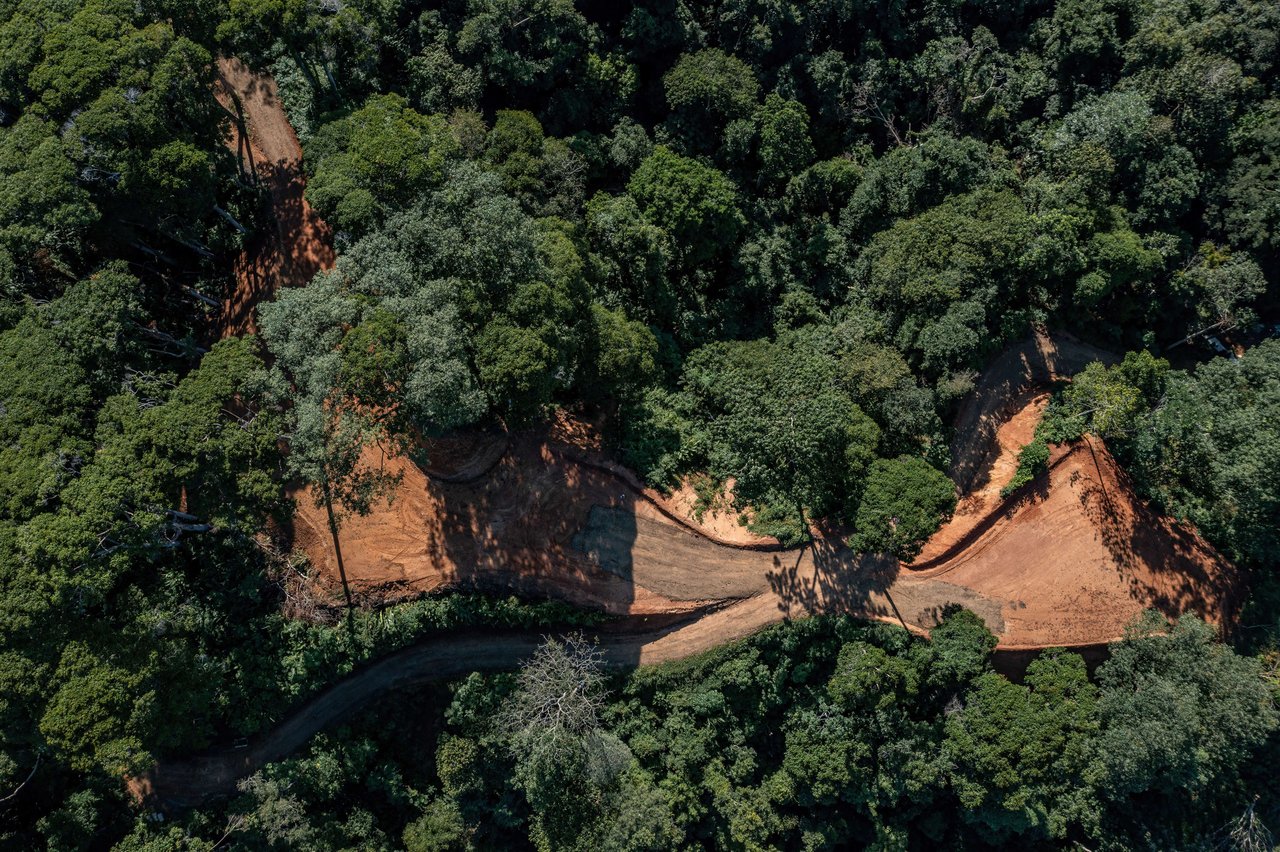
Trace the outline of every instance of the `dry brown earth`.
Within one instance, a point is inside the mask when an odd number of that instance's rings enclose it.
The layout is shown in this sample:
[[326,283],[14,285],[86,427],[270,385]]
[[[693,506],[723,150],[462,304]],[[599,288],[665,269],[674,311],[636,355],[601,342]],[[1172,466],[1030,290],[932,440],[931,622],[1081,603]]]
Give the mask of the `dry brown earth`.
[[257,176],[268,190],[275,228],[258,236],[235,261],[236,291],[224,302],[216,327],[219,338],[255,332],[256,326],[254,312],[259,303],[270,298],[280,286],[304,286],[320,270],[331,268],[335,260],[330,228],[316,215],[304,198],[305,182],[302,165],[302,149],[280,103],[278,89],[271,76],[254,73],[237,58],[219,58],[215,94],[228,112],[238,117],[227,145],[239,155],[244,173]]

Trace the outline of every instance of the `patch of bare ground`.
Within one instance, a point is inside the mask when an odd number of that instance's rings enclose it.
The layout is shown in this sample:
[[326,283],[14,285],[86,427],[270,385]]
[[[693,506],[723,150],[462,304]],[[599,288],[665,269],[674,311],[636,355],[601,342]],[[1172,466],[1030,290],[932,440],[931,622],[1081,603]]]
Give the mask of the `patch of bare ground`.
[[973,480],[977,486],[961,496],[952,517],[927,542],[914,562],[927,564],[940,554],[950,550],[972,532],[1002,501],[1001,492],[1012,480],[1017,470],[1019,453],[1031,441],[1049,400],[1049,393],[1037,390],[1027,390],[1018,394],[1010,404],[1018,406],[1011,416],[1000,423]]
[[734,506],[734,479],[730,478],[719,488],[712,487],[716,493],[709,502],[698,493],[708,487],[696,477],[688,477],[664,499],[668,510],[682,521],[719,541],[736,546],[750,546],[781,547],[777,538],[758,534],[750,530],[744,521],[746,516]]
[[915,561],[909,573],[946,580],[1003,602],[1001,647],[1016,648],[1102,643],[1119,637],[1128,623],[1147,607],[1172,615],[1194,612],[1213,623],[1224,624],[1234,615],[1240,583],[1236,570],[1192,529],[1155,512],[1136,495],[1128,478],[1097,439],[1087,439],[1053,448],[1048,472],[997,506],[946,548],[933,548],[934,557]]

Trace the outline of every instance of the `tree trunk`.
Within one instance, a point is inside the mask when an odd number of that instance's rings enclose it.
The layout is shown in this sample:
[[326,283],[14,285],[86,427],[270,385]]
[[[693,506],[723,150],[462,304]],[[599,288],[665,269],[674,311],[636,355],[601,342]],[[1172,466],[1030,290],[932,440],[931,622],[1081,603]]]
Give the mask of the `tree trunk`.
[[226,221],[241,234],[248,234],[247,229],[227,211],[218,205],[214,204],[213,211]]
[[322,483],[323,494],[328,522],[335,551],[336,560],[346,603],[348,631],[353,641],[355,636],[353,610],[354,605],[346,574],[340,543],[338,522],[332,507],[331,491],[326,477]]
[[314,92],[319,92],[323,89],[315,76],[313,70],[302,54],[297,48],[291,50],[292,57]]

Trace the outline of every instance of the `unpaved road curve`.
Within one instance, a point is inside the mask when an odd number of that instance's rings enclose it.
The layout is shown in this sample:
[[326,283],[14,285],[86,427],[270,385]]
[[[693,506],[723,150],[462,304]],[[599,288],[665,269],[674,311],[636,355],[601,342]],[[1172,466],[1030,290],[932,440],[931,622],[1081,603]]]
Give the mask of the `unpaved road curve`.
[[[304,745],[315,733],[363,708],[392,689],[460,676],[471,672],[512,669],[531,656],[544,637],[540,632],[458,633],[431,639],[382,659],[346,677],[300,707],[287,720],[246,748],[220,751],[179,762],[162,762],[144,775],[130,781],[131,790],[154,805],[179,808],[193,806],[210,797],[234,793],[236,782],[269,762],[279,760]],[[756,618],[735,607],[677,623],[646,627],[647,619],[639,618],[622,625],[602,628],[597,639],[606,664],[627,667],[688,657],[750,634],[760,627]]]

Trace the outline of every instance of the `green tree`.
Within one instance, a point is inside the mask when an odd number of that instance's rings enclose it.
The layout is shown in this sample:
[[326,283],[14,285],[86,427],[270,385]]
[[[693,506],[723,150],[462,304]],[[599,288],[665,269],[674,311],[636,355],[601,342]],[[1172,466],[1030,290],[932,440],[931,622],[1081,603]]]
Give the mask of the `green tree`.
[[1208,790],[1231,784],[1243,759],[1277,727],[1277,713],[1256,659],[1236,655],[1229,647],[1215,642],[1214,629],[1190,615],[1171,625],[1153,614],[1136,623],[1122,642],[1112,646],[1110,659],[1098,669],[1100,734],[1096,749],[1102,766],[1101,793],[1114,802],[1147,790],[1175,807]]
[[570,0],[467,0],[466,19],[457,35],[457,48],[461,56],[482,70],[487,84],[495,91],[521,91],[544,92],[572,79],[589,47],[595,39],[596,31]]
[[521,669],[517,687],[504,714],[512,752],[516,760],[514,781],[524,792],[534,813],[531,837],[541,849],[563,848],[573,842],[584,828],[597,817],[616,790],[622,773],[632,761],[628,748],[614,736],[600,729],[599,711],[603,705],[603,676],[598,652],[579,635],[562,642],[549,639]]
[[445,164],[456,154],[456,143],[443,118],[416,114],[398,94],[371,97],[362,107],[343,118],[323,126],[312,139],[306,153],[311,173],[306,192],[309,202],[340,229],[357,234],[370,230],[387,212],[406,205],[420,193],[441,183]]
[[730,121],[748,117],[757,105],[758,83],[750,67],[740,59],[717,48],[708,48],[683,56],[663,78],[667,102],[679,129],[695,146],[714,146],[718,141],[718,134]]
[[670,236],[686,269],[723,255],[735,241],[744,223],[733,184],[724,174],[695,160],[679,156],[664,146],[658,146],[639,166],[628,184],[628,192],[636,201],[647,218]]
[[980,616],[957,605],[952,605],[945,608],[941,623],[930,631],[930,643],[931,657],[926,684],[944,695],[952,695],[988,670],[989,657],[997,644],[997,640]]
[[1280,251],[1280,128],[1280,100],[1271,99],[1239,119],[1233,130],[1232,146],[1236,153],[1224,182],[1220,187],[1214,212],[1234,245],[1257,250]]
[[1198,367],[1193,374],[1169,373],[1162,404],[1140,422],[1138,430],[1122,448],[1140,486],[1176,515],[1190,519],[1214,543],[1232,557],[1260,566],[1272,566],[1280,556],[1280,491],[1272,473],[1280,462],[1280,433],[1276,428],[1280,407],[1280,341],[1268,341],[1247,351],[1238,362],[1219,357]]
[[1092,742],[1098,727],[1095,688],[1089,681],[1083,660],[1077,655],[1051,650],[1036,658],[1028,668],[1024,685],[1015,684],[995,673],[980,674],[965,697],[963,709],[947,717],[946,751],[953,784],[964,808],[965,819],[976,825],[990,843],[1007,843],[1014,837],[1063,838],[1071,826],[1089,822],[1097,809],[1090,790],[1078,782],[1090,766]]
[[682,380],[703,433],[700,439],[711,471],[717,478],[735,477],[735,502],[764,513],[756,525],[793,542],[807,535],[806,517],[837,514],[862,486],[862,478],[873,461],[881,430],[834,381],[835,362],[821,350],[822,342],[801,331],[774,343],[765,340],[707,345],[690,354],[685,363]]
[[851,539],[852,546],[863,552],[892,554],[907,561],[917,555],[925,540],[949,517],[956,504],[955,487],[949,478],[918,457],[902,456],[895,459],[878,459],[870,465],[856,516],[856,532]]
[[1109,366],[1094,361],[1073,378],[1073,382],[1064,392],[1063,398],[1067,415],[1106,438],[1133,433],[1141,418],[1145,418],[1163,395],[1169,362],[1154,357],[1148,351],[1127,353],[1121,364]]
[[761,164],[760,174],[766,182],[783,183],[801,171],[813,161],[815,153],[809,132],[809,118],[804,106],[797,101],[785,99],[775,93],[771,93],[756,113],[756,122],[759,127],[759,156]]

